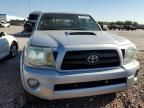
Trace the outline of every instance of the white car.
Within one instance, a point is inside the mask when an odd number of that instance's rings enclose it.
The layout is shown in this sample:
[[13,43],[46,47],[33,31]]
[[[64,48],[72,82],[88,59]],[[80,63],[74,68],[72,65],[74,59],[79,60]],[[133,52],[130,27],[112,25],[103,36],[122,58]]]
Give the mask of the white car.
[[3,21],[0,23],[0,27],[4,27],[7,28],[5,27],[10,27],[10,23],[8,23]]
[[8,56],[11,57],[15,57],[17,55],[18,47],[18,41],[17,40],[14,36],[8,35],[4,32],[0,32],[0,59],[1,59]]

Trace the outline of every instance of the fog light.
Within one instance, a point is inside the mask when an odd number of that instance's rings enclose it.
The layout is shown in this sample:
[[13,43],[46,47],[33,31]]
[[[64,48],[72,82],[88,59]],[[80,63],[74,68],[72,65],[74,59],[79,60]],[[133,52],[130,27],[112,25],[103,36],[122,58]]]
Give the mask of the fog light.
[[39,82],[35,79],[29,79],[28,81],[28,85],[33,88],[35,88],[39,86]]

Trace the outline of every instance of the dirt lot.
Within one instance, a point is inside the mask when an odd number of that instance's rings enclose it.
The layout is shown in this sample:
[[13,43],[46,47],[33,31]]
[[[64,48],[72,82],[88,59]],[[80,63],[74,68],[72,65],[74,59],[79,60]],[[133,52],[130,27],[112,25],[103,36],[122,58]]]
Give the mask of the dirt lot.
[[24,35],[19,33],[22,31],[22,27],[12,26],[10,28],[4,29],[0,28],[0,31],[5,31],[10,34],[14,34],[17,38],[19,41],[19,47],[20,45],[19,53],[17,57],[12,59],[5,59],[1,61],[0,62],[0,108],[51,108],[101,108],[99,107],[106,108],[144,108],[144,72],[143,74],[144,66],[144,31],[140,30],[134,31],[108,31],[117,34],[122,35],[127,38],[134,42],[137,46],[139,51],[138,50],[137,58],[141,64],[141,66],[138,83],[131,88],[123,92],[112,94],[102,95],[98,96],[94,96],[81,98],[70,99],[51,101],[42,101],[42,100],[38,103],[33,104],[29,104],[25,101],[25,97],[23,91],[20,79],[19,67],[20,55],[22,49],[26,42],[28,38]]

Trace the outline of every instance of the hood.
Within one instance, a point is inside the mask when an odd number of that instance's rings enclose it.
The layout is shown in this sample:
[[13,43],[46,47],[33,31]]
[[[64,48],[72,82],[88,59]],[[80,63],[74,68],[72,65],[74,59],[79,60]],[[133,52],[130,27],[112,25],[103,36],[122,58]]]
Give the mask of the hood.
[[52,47],[56,47],[68,45],[72,45],[89,44],[111,44],[122,45],[131,43],[130,41],[122,37],[116,35],[101,31],[58,31],[53,30],[49,31],[35,31],[32,35],[30,39],[30,44],[33,45],[37,46]]

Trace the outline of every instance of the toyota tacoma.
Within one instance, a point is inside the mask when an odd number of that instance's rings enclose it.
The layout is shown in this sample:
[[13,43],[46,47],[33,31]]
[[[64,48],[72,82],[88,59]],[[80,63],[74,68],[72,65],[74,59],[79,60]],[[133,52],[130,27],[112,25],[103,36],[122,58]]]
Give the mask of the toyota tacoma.
[[[62,13],[50,13],[42,12],[36,24],[35,29],[26,45],[23,50],[21,57],[21,67],[20,65],[21,73],[21,78],[23,86],[26,92],[37,97],[50,100],[57,99],[67,98],[71,98],[104,94],[116,92],[125,90],[133,85],[137,80],[139,69],[139,62],[135,59],[136,53],[136,47],[133,43],[126,39],[122,37],[109,33],[103,31],[98,24],[90,15],[86,14]],[[29,24],[28,27],[32,27]]]

